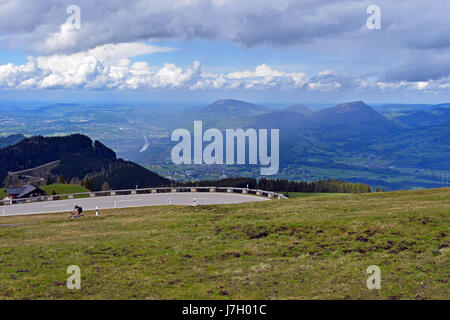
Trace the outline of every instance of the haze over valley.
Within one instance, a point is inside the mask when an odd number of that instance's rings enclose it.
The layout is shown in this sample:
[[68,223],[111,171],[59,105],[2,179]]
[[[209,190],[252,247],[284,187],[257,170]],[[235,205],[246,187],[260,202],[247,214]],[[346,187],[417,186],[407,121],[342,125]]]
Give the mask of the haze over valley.
[[[345,103],[320,109],[299,104],[275,107],[228,99],[222,99],[209,104],[193,106],[154,105],[50,104],[17,105],[12,109],[6,101],[1,103],[2,138],[21,133],[26,136],[41,135],[49,136],[81,133],[100,141],[116,152],[119,157],[136,162],[163,176],[181,181],[243,176],[259,177],[259,167],[252,165],[174,165],[170,158],[170,150],[176,144],[170,141],[170,134],[174,129],[185,128],[192,131],[194,120],[202,120],[204,129],[215,128],[222,130],[230,128],[280,129],[280,169],[275,178],[309,181],[334,178],[354,182],[364,182],[374,187],[378,186],[388,190],[437,187],[447,184],[446,172],[450,169],[449,153],[450,104],[437,104],[409,105],[387,104],[370,106],[361,101]],[[20,136],[10,136],[4,144],[9,144],[20,140]],[[148,147],[142,148],[147,139]]]

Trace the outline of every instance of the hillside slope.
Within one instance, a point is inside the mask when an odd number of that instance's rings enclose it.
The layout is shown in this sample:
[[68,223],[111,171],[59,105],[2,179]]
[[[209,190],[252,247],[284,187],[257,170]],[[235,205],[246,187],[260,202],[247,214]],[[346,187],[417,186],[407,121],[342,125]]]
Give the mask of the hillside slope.
[[301,104],[297,104],[288,107],[284,109],[284,111],[288,111],[295,112],[308,116],[312,114],[313,112],[312,110]]
[[13,145],[21,141],[25,138],[22,134],[16,134],[7,136],[3,137],[0,137],[0,149],[8,146]]
[[[66,213],[44,215],[0,218],[0,224],[31,223],[26,225],[3,228],[0,240],[0,254],[4,268],[0,274],[0,299],[310,299],[450,299],[448,264],[450,219],[449,189],[353,195],[310,195],[305,198],[257,203],[188,207],[172,206],[109,210],[101,211],[99,217],[88,211],[85,219],[68,221]],[[67,279],[66,268],[75,263],[82,269],[82,290],[67,290],[65,284]],[[366,271],[370,265],[377,265],[381,271],[381,290],[368,290],[366,283],[369,276]]]
[[427,126],[410,129],[400,134],[375,140],[368,146],[368,150],[373,153],[377,154],[380,158],[389,159],[395,154],[396,165],[405,167],[422,168],[437,170],[450,170],[450,159],[449,155],[450,135],[450,120],[448,122],[433,126]]
[[430,110],[410,110],[403,112],[393,118],[398,121],[407,127],[412,128],[422,127],[427,126],[433,126],[443,124],[450,121],[450,107],[443,105],[446,107],[437,107]]

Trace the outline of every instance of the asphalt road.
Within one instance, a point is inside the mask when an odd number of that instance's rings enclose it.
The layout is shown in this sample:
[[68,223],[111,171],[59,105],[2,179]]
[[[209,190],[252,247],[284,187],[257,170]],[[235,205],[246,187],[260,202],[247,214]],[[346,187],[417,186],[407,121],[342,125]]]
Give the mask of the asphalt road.
[[169,205],[194,205],[194,198],[196,205],[219,204],[229,204],[262,201],[270,201],[267,199],[255,196],[230,193],[221,193],[197,192],[195,193],[168,193],[146,194],[98,197],[92,198],[88,198],[61,200],[56,201],[9,205],[0,207],[0,216],[3,215],[3,209],[5,216],[38,214],[64,212],[70,213],[76,204],[80,205],[84,210],[95,210],[97,206],[99,210],[117,208],[136,207]]

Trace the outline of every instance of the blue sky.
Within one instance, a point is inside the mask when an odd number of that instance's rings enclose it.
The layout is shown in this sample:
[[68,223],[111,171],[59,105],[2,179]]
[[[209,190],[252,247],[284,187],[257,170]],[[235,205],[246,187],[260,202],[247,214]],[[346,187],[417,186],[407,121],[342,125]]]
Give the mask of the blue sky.
[[[284,0],[276,1],[222,0],[164,1],[160,0],[124,2],[116,0],[106,1],[76,1],[80,11],[80,19],[67,10],[72,1],[45,0],[37,2],[22,0],[0,2],[0,99],[75,100],[166,101],[208,101],[226,97],[261,102],[339,102],[357,100],[372,102],[438,103],[450,101],[450,3],[445,0],[428,1],[418,0],[379,1],[365,0]],[[373,3],[380,8],[381,29],[370,30],[366,20],[373,15],[366,10]]]

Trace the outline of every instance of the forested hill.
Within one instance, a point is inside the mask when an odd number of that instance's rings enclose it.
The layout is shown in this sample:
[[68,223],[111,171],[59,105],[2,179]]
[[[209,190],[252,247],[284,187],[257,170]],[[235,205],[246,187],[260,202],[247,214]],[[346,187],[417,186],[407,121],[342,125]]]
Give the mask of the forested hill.
[[50,172],[53,176],[63,176],[68,181],[73,178],[84,179],[89,179],[94,182],[93,189],[100,190],[106,181],[111,189],[133,188],[137,185],[141,187],[168,185],[170,181],[132,162],[116,158],[116,153],[98,141],[93,141],[88,137],[79,133],[67,136],[57,137],[50,137],[36,136],[25,139],[16,144],[0,149],[0,182],[7,177],[8,173],[37,167],[60,159],[60,164]]

